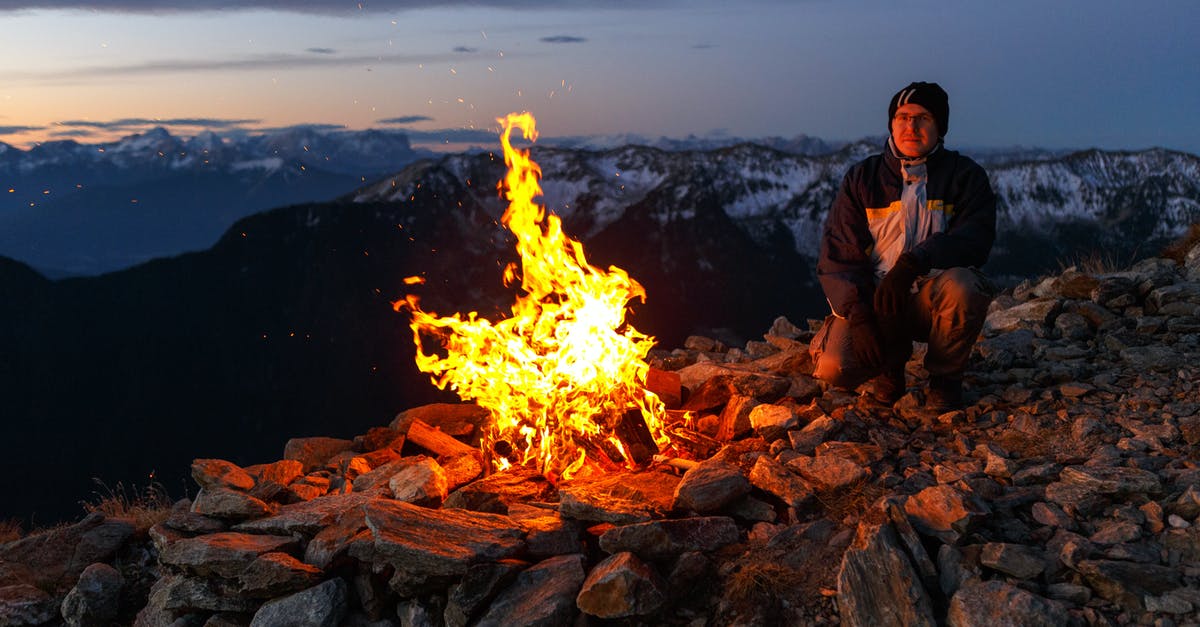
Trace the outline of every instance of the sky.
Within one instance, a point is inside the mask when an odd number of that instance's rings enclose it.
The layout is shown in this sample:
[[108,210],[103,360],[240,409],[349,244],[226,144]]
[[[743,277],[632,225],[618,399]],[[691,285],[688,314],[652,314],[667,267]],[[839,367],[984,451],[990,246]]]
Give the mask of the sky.
[[938,81],[950,94],[949,146],[1138,149],[1158,146],[1200,154],[1200,36],[1200,3],[1193,0],[926,1],[922,0],[613,0],[606,2],[515,0],[475,2],[296,0],[0,0],[0,141],[23,149],[47,140],[106,141],[159,126],[186,137],[202,130],[241,132],[308,124],[350,129],[406,129],[418,144],[494,138],[497,118],[511,111],[531,110],[544,137],[596,135],[790,137],[803,134],[837,142],[885,134],[887,99],[911,80]]

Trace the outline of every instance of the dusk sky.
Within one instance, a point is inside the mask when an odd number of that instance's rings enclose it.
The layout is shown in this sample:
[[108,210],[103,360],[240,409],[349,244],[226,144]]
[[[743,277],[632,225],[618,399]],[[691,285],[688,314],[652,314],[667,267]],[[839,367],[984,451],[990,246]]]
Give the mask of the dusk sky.
[[1075,0],[947,2],[889,0],[556,2],[537,0],[495,0],[486,2],[244,0],[122,0],[111,2],[0,0],[0,141],[24,148],[48,139],[108,140],[160,125],[179,135],[312,124],[349,128],[402,128],[421,133],[417,139],[462,138],[462,128],[493,133],[495,118],[519,109],[534,112],[543,136],[636,133],[653,137],[722,134],[744,137],[811,135],[831,141],[883,135],[888,97],[911,80],[937,81],[950,93],[951,119],[947,143],[954,146],[1138,149],[1156,146],[1200,153],[1200,2]]

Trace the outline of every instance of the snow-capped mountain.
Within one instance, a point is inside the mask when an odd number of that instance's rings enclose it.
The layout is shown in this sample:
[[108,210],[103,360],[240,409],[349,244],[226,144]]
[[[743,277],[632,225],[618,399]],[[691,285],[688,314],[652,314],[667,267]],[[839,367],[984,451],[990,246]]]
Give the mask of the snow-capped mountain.
[[153,258],[208,248],[237,218],[287,204],[325,200],[341,195],[430,153],[412,149],[405,134],[385,131],[322,131],[301,127],[263,134],[222,137],[209,131],[190,138],[175,137],[162,127],[105,144],[81,144],[71,140],[47,142],[23,151],[0,143],[0,254],[26,262],[51,275],[89,275],[124,268]]

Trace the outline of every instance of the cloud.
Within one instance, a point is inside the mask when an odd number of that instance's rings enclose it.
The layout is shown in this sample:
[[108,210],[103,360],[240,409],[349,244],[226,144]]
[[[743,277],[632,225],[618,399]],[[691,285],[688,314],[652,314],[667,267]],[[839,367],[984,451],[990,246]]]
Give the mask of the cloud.
[[95,131],[81,128],[74,129],[65,129],[51,132],[50,135],[54,137],[65,138],[88,138],[96,135]]
[[102,121],[86,120],[68,120],[56,122],[55,125],[62,127],[99,129],[112,131],[153,126],[181,126],[215,128],[224,129],[261,123],[260,119],[232,119],[198,118],[124,118],[115,120]]
[[478,52],[479,49],[477,48],[465,46],[457,46],[453,48],[453,52],[464,53],[473,53]]
[[311,47],[306,49],[306,52],[317,54],[335,54],[336,50],[332,48],[324,47]]
[[43,82],[64,79],[91,79],[189,72],[216,72],[296,69],[318,67],[373,67],[385,65],[410,65],[429,63],[460,61],[461,57],[448,53],[419,55],[359,55],[355,56],[298,54],[271,54],[236,57],[221,59],[168,59],[125,65],[83,67],[54,72],[0,71],[0,80]]
[[427,121],[433,121],[434,118],[422,115],[410,115],[408,116],[402,116],[377,120],[378,124],[401,125]]
[[566,35],[559,35],[543,37],[539,40],[546,43],[582,43],[587,41],[587,39],[582,37]]
[[582,0],[563,1],[559,0],[372,0],[331,2],[327,0],[76,0],[0,0],[0,12],[30,9],[73,9],[95,11],[146,13],[173,13],[242,10],[270,10],[307,13],[351,15],[368,12],[393,11],[460,6],[508,8],[587,8],[589,3]]
[[20,134],[21,133],[44,130],[44,127],[13,125],[15,126],[0,126],[0,135]]
[[427,143],[478,143],[493,144],[497,142],[498,132],[482,129],[451,128],[453,129],[441,129],[425,131],[405,129],[404,132],[411,141]]

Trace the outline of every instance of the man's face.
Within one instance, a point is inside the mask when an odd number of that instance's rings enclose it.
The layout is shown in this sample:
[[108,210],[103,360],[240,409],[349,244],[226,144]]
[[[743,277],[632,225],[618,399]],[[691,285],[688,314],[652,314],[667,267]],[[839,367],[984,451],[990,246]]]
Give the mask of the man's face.
[[919,157],[925,155],[936,146],[939,134],[936,123],[931,113],[923,106],[913,103],[901,105],[897,110],[891,121],[891,129],[893,141],[899,152],[907,157]]

